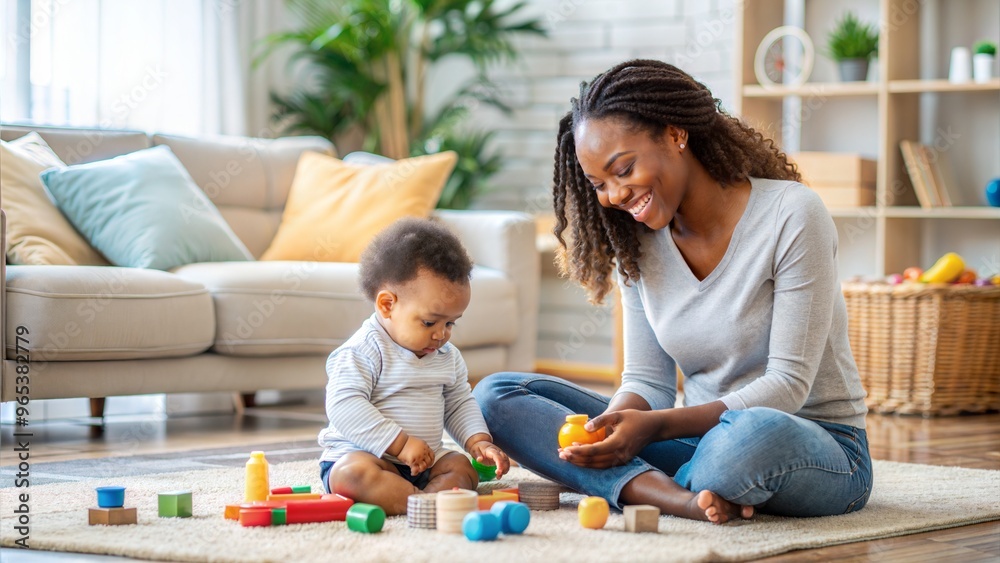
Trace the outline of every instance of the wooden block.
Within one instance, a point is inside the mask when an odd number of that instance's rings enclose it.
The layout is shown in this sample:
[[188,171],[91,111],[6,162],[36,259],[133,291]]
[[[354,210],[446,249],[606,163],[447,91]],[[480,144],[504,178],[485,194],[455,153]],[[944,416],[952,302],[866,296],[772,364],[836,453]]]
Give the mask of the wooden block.
[[172,492],[158,493],[158,513],[159,517],[177,517],[186,518],[191,517],[193,512],[192,495],[191,491],[176,491]]
[[863,187],[837,186],[812,186],[812,189],[817,193],[828,208],[859,207],[875,205],[875,190]]
[[137,523],[137,513],[136,508],[89,508],[89,525],[129,525]]
[[629,505],[624,507],[625,527],[626,532],[640,533],[647,532],[658,533],[658,525],[660,513],[658,507],[647,505]]
[[799,152],[788,156],[796,163],[803,178],[803,183],[811,187],[822,186],[869,186],[874,187],[876,180],[876,174],[877,164],[875,160],[862,158],[859,154],[823,152]]
[[514,488],[500,489],[495,489],[492,493],[507,493],[513,495],[513,500],[519,501],[519,488],[515,487]]

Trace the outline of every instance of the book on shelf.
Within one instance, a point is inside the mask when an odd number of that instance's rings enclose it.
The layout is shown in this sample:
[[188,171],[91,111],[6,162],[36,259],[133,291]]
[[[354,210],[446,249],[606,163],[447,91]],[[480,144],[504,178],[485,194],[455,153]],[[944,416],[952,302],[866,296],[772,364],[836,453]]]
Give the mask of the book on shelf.
[[934,188],[941,206],[946,207],[952,207],[952,202],[950,192],[952,183],[950,174],[945,172],[951,169],[946,168],[947,163],[943,152],[937,151],[925,145],[920,145],[920,152],[921,162],[929,172],[932,182]]
[[952,181],[943,162],[944,154],[918,142],[904,140],[900,142],[900,150],[916,196],[922,208],[947,207],[953,206],[950,194]]

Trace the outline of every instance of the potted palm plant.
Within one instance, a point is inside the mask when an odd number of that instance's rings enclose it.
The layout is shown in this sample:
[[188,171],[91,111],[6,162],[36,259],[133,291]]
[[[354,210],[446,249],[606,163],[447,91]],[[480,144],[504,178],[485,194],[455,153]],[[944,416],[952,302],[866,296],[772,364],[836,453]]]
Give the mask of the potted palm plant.
[[974,45],[972,61],[973,63],[973,72],[974,82],[981,83],[991,81],[993,65],[997,49],[997,44],[990,41],[984,40],[978,42]]
[[[270,94],[276,108],[273,118],[290,132],[322,135],[340,145],[345,135],[363,140],[358,148],[396,159],[453,149],[461,156],[437,206],[444,208],[466,208],[489,176],[499,170],[500,156],[488,150],[491,133],[476,130],[466,125],[472,108],[485,104],[510,112],[486,71],[490,64],[517,59],[514,38],[519,35],[546,35],[540,20],[521,17],[525,2],[483,0],[285,0],[300,27],[269,36],[261,42],[257,63],[281,48],[291,46],[293,61],[307,60],[310,64],[311,79],[286,96]],[[429,68],[447,58],[465,59],[475,69],[474,76],[428,114],[425,101]]]
[[832,59],[837,62],[841,81],[860,81],[866,79],[870,60],[877,55],[879,34],[876,25],[862,23],[853,12],[847,12],[835,25],[827,38],[827,55]]

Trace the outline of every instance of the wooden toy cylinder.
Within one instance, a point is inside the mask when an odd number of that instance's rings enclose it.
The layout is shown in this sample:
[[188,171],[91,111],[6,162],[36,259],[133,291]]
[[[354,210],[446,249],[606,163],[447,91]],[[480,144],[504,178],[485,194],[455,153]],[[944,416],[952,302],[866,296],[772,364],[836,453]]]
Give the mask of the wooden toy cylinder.
[[438,492],[435,502],[436,518],[436,527],[439,532],[462,534],[462,524],[466,514],[476,511],[478,507],[478,496],[475,491],[457,489]]

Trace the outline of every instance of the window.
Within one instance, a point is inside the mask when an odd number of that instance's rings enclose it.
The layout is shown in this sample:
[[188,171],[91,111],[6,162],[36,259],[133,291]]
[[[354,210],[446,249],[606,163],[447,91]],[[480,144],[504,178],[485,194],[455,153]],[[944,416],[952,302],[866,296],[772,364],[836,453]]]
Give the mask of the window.
[[217,4],[200,0],[2,0],[0,28],[6,37],[0,58],[0,78],[3,84],[0,100],[0,121],[48,125],[134,129],[189,134],[218,133],[219,92],[214,51],[218,51],[218,22],[226,13],[212,8]]

